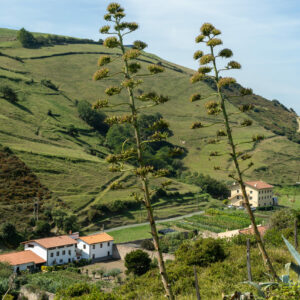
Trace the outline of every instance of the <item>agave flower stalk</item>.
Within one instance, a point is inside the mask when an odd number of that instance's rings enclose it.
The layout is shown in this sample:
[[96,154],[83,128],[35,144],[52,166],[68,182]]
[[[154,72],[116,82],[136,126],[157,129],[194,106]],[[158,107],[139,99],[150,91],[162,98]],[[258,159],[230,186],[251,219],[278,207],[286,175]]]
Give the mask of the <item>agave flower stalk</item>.
[[[229,175],[229,176],[237,181],[240,185],[245,206],[250,219],[253,230],[265,265],[273,278],[278,279],[277,275],[266,250],[263,241],[256,224],[255,217],[251,209],[243,177],[244,172],[250,168],[253,164],[251,161],[246,169],[242,170],[240,164],[240,159],[245,160],[251,158],[251,155],[237,152],[237,144],[235,144],[232,132],[232,128],[226,106],[228,99],[224,92],[224,87],[236,83],[235,79],[231,77],[221,77],[220,72],[236,69],[240,69],[241,65],[235,61],[230,61],[223,69],[218,69],[217,62],[218,59],[230,58],[233,54],[231,50],[226,48],[221,50],[216,55],[215,51],[215,47],[222,45],[222,40],[216,37],[221,34],[221,31],[215,28],[212,24],[204,23],[200,29],[201,34],[196,37],[196,43],[205,43],[209,50],[209,53],[205,54],[201,51],[196,51],[194,58],[199,61],[201,66],[195,74],[191,78],[191,83],[195,83],[204,79],[209,79],[214,81],[216,85],[217,95],[218,101],[210,101],[205,104],[208,114],[213,115],[217,115],[221,113],[223,118],[224,126],[221,131],[218,131],[218,137],[221,135],[226,137],[231,150],[230,155],[234,164],[234,172]],[[252,93],[252,89],[240,89],[240,96],[248,95]],[[252,109],[253,105],[243,105],[240,109],[241,113]],[[252,122],[250,121],[244,122],[240,126],[251,126]],[[259,142],[263,138],[257,138],[258,136],[252,138],[252,142]],[[215,170],[221,169],[216,166]]]
[[[123,77],[123,81],[117,86],[108,87],[105,91],[108,97],[118,95],[122,92],[127,92],[127,97],[128,101],[114,105],[110,105],[107,99],[97,101],[93,106],[96,109],[121,105],[126,105],[129,109],[129,114],[124,116],[112,116],[106,119],[108,124],[122,124],[126,123],[131,125],[134,131],[135,146],[129,149],[125,146],[127,141],[124,141],[121,154],[111,154],[107,157],[107,161],[112,164],[111,171],[126,171],[131,170],[134,175],[138,178],[141,184],[142,195],[133,194],[137,200],[141,200],[145,205],[157,256],[160,275],[168,299],[174,300],[173,293],[169,281],[161,249],[152,207],[150,194],[149,181],[151,177],[157,177],[166,175],[166,169],[155,170],[153,166],[145,164],[144,155],[145,145],[154,141],[160,141],[167,137],[162,131],[168,127],[168,123],[162,119],[152,124],[152,128],[155,129],[155,133],[148,139],[142,140],[138,120],[141,111],[148,108],[164,103],[168,101],[168,97],[156,94],[155,92],[149,92],[141,95],[136,92],[136,88],[143,83],[142,78],[155,75],[164,71],[163,67],[155,64],[147,66],[149,73],[143,74],[139,73],[141,66],[138,59],[142,50],[148,45],[141,41],[135,41],[133,48],[128,49],[124,44],[124,36],[138,29],[138,24],[131,22],[123,22],[125,16],[124,9],[117,3],[110,3],[107,8],[108,13],[103,18],[112,24],[103,26],[100,30],[101,33],[111,35],[104,42],[104,46],[111,48],[118,48],[121,52],[120,59],[122,63],[122,68],[120,72],[111,75],[107,65],[113,61],[110,56],[106,55],[99,58],[97,66],[102,67],[93,76],[94,80],[101,80],[121,73]],[[124,166],[128,159],[135,160],[135,165],[129,169]],[[146,106],[144,102],[148,102]]]

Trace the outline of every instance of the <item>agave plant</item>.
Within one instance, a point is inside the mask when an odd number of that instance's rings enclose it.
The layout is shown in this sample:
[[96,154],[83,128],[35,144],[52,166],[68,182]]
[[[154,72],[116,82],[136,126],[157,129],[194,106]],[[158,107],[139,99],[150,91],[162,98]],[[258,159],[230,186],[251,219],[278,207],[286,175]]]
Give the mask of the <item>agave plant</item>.
[[[291,243],[283,236],[282,237],[289,251],[297,263],[291,262],[285,265],[286,274],[279,277],[280,281],[276,282],[271,281],[269,282],[255,283],[257,282],[247,281],[243,282],[244,284],[248,284],[252,286],[256,289],[258,297],[254,297],[251,293],[247,292],[247,293],[236,292],[229,296],[223,296],[223,300],[228,299],[244,300],[253,299],[268,299],[272,300],[291,299],[300,299],[300,255]],[[289,274],[290,270],[294,271],[298,276],[298,281],[296,282],[292,281]]]

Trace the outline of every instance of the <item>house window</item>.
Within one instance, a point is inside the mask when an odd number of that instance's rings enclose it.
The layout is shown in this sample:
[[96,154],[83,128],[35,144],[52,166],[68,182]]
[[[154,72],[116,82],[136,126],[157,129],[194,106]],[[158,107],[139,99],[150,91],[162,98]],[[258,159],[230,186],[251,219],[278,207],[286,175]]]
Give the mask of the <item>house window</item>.
[[239,193],[239,190],[237,190],[237,193]]
[[84,249],[86,249],[86,245],[84,243],[83,248]]
[[27,248],[34,248],[34,246],[35,245],[31,244],[26,245],[29,247]]
[[53,257],[55,255],[52,253],[50,253],[50,257]]
[[239,199],[239,196],[237,196],[237,199]]
[[71,250],[68,250],[68,254],[71,255]]
[[77,244],[75,244],[75,248],[77,248]]
[[104,247],[103,246],[102,242],[101,244],[100,242],[100,248]]
[[65,255],[65,250],[63,250],[62,253],[62,255]]
[[63,259],[60,259],[60,263],[64,262],[63,261]]
[[250,196],[250,200],[252,200],[252,196]]
[[94,255],[93,253],[92,258],[95,259],[95,254]]
[[251,194],[254,192],[251,190],[250,193]]
[[93,245],[92,248],[95,249],[95,245]]
[[108,241],[107,246],[110,246],[110,242],[109,243]]
[[58,250],[56,253],[56,256],[59,256],[60,254],[60,252]]

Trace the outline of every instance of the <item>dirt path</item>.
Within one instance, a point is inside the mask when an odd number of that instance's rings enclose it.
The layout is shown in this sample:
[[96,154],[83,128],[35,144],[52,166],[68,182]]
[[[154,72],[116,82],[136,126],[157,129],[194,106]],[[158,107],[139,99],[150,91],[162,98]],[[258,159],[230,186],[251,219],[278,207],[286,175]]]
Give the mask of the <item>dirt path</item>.
[[[196,215],[199,215],[204,213],[204,211],[199,211],[192,213],[176,217],[169,218],[167,219],[156,220],[156,224],[165,222],[174,221],[189,217]],[[149,222],[142,222],[144,223],[140,223],[134,224],[121,226],[113,228],[111,228],[104,231],[107,232],[108,232],[121,229],[137,227],[149,224]]]

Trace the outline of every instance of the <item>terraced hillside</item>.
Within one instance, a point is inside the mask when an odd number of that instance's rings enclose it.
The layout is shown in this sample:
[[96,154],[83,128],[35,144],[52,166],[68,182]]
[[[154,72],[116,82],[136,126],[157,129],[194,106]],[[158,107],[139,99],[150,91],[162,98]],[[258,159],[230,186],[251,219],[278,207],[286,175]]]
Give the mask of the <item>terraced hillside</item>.
[[[4,145],[10,147],[14,152],[37,176],[40,180],[53,194],[53,199],[58,197],[64,201],[69,209],[78,213],[84,223],[88,209],[100,203],[119,200],[128,200],[130,192],[135,190],[135,184],[128,174],[109,173],[104,157],[109,151],[105,144],[105,137],[94,130],[78,117],[77,100],[86,100],[91,103],[103,96],[106,83],[92,82],[92,75],[96,69],[97,60],[100,54],[108,52],[117,58],[120,54],[115,50],[109,50],[98,44],[74,44],[58,45],[33,49],[24,49],[15,39],[16,31],[0,30],[0,85],[7,85],[16,91],[20,100],[14,104],[0,97],[0,142]],[[225,169],[230,169],[231,161],[226,154],[227,146],[225,141],[215,145],[206,142],[216,136],[216,127],[194,130],[189,129],[194,121],[210,122],[211,118],[207,116],[202,102],[189,103],[188,99],[191,94],[200,90],[204,96],[214,91],[206,82],[196,86],[189,84],[189,77],[194,71],[163,60],[153,54],[145,53],[139,59],[144,69],[150,63],[160,63],[166,68],[166,72],[142,84],[143,91],[151,91],[154,85],[156,91],[170,96],[171,101],[159,108],[159,112],[168,120],[174,133],[170,140],[173,144],[183,146],[188,150],[187,154],[183,161],[187,169],[208,174],[216,178],[227,180]],[[263,134],[266,138],[263,142],[255,145],[245,143],[240,146],[253,155],[254,168],[247,174],[248,178],[259,178],[274,183],[295,183],[299,172],[295,167],[299,161],[300,145],[263,127],[259,118],[254,118],[254,126],[234,129],[236,142],[245,142],[251,139],[253,134]],[[198,192],[198,187],[178,183],[174,178],[172,189],[182,194]],[[116,180],[123,181],[126,185],[126,190],[112,190],[107,187]],[[57,88],[52,88],[42,83],[43,79],[50,80]],[[112,72],[118,70],[119,63],[117,59],[112,65]],[[237,123],[247,116],[239,114],[233,121]],[[163,208],[170,210],[167,203],[163,203],[158,213],[163,213]],[[210,157],[210,152],[218,150],[221,156]],[[237,112],[238,108],[233,103],[230,108],[231,113]],[[212,168],[217,164],[224,170],[217,172]],[[73,125],[79,134],[74,135],[70,130]],[[128,215],[125,220],[130,221],[136,217]],[[148,113],[156,113],[158,109],[154,108]],[[107,79],[110,85],[116,79]],[[179,203],[173,203],[173,207],[180,207]],[[159,179],[154,185],[160,187]],[[116,103],[123,98],[115,99]],[[176,215],[176,208],[172,213]]]

